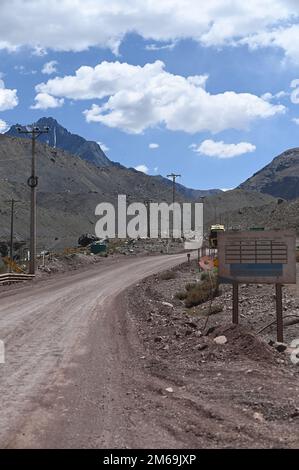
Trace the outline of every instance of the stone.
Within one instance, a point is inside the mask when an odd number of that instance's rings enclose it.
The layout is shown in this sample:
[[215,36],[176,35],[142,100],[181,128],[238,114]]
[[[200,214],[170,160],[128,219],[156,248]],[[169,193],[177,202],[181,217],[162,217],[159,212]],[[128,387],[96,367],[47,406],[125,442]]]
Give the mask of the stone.
[[214,341],[216,344],[223,345],[227,343],[227,339],[226,336],[219,336],[215,338],[214,337]]
[[172,304],[168,302],[162,302],[162,305],[172,308],[174,308],[173,304]]

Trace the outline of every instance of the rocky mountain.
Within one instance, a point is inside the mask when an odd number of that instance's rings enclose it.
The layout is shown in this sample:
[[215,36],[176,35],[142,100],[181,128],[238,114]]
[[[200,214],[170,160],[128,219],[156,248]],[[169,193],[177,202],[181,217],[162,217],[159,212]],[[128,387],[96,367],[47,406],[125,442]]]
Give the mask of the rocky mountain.
[[[187,188],[179,183],[176,183],[176,193],[180,194],[184,197],[191,200],[198,201],[201,197],[205,197],[223,193],[224,192],[219,189],[215,189],[203,190]],[[171,180],[161,176],[162,175],[160,175],[152,177],[158,180],[163,180],[164,184],[170,186],[168,187],[172,187],[172,182]]]
[[[101,202],[109,202],[116,203],[118,194],[126,194],[129,202],[137,201],[141,202],[148,199],[158,202],[172,202],[172,185],[163,178],[149,176],[135,170],[113,165],[98,167],[63,150],[52,148],[38,141],[37,146],[37,172],[39,176],[38,197],[38,247],[54,250],[76,245],[78,238],[82,233],[93,232],[96,223],[95,208]],[[10,206],[7,201],[14,197],[19,201],[16,205],[15,234],[17,240],[28,240],[29,226],[30,194],[26,182],[30,174],[31,150],[31,142],[27,139],[0,135],[0,240],[9,240],[10,220]],[[273,200],[270,196],[252,192],[238,190],[217,194],[205,199],[205,219],[210,223],[220,222],[221,213],[238,208],[259,206]],[[176,201],[185,202],[195,200],[177,191]]]
[[[49,145],[49,146],[61,149],[66,151],[100,167],[106,167],[114,164],[110,161],[103,151],[98,143],[92,141],[88,141],[79,135],[73,134],[63,127],[54,119],[50,117],[45,119],[45,117],[38,120],[35,124],[39,128],[49,127],[49,134],[44,134],[39,137],[39,141]],[[18,130],[19,124],[12,126],[6,134],[13,137],[20,137]],[[26,134],[22,137],[26,138]]]
[[299,148],[294,148],[286,151],[273,159],[273,161],[256,173],[239,186],[240,189],[257,191],[271,195],[275,197],[280,197],[289,200],[299,198]]

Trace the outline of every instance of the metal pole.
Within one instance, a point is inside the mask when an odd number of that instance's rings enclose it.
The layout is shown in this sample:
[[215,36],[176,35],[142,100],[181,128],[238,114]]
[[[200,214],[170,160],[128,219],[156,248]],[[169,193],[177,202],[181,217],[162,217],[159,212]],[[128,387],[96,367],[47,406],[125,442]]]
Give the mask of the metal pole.
[[277,341],[279,342],[283,342],[284,340],[283,325],[283,320],[282,299],[282,286],[281,284],[277,284],[275,285],[276,289],[276,305],[277,325]]
[[233,324],[238,324],[239,322],[239,294],[238,283],[239,282],[233,281],[233,303],[232,320]]

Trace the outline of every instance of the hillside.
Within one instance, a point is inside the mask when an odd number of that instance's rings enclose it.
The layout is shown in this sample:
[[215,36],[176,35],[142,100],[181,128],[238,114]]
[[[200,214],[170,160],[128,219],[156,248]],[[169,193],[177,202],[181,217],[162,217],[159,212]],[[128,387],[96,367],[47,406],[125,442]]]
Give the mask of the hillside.
[[[129,202],[150,199],[157,202],[165,201],[172,202],[172,187],[168,180],[166,185],[164,178],[152,177],[140,172],[115,165],[99,168],[88,162],[59,149],[54,150],[46,144],[37,143],[37,163],[39,179],[38,194],[38,234],[39,248],[58,249],[76,244],[79,235],[85,232],[93,232],[96,219],[94,213],[96,205],[101,202],[116,202],[118,194],[126,194]],[[6,201],[13,197],[21,202],[17,204],[15,231],[17,239],[28,239],[29,228],[28,223],[29,219],[30,199],[29,190],[26,185],[26,181],[30,173],[31,143],[28,139],[23,139],[0,135],[0,239],[9,239],[10,211],[9,205]],[[205,206],[205,219],[211,223],[215,222],[214,215],[216,206],[217,217],[227,210],[250,206],[263,205],[274,199],[269,196],[240,190],[236,190],[214,195],[206,199]],[[177,191],[177,201],[182,202],[191,200]]]
[[[38,225],[39,247],[59,248],[76,244],[79,235],[84,232],[93,232],[96,219],[94,213],[96,205],[101,202],[116,202],[118,194],[126,194],[129,201],[142,201],[146,199],[171,202],[172,198],[172,188],[162,180],[148,176],[143,173],[116,165],[99,168],[90,163],[59,149],[54,151],[50,146],[37,142],[37,169],[39,177],[38,196]],[[5,202],[13,197],[22,202],[17,204],[17,208],[15,228],[17,239],[27,239],[29,231],[28,220],[29,220],[30,196],[26,181],[30,174],[31,144],[29,140],[0,135],[0,238],[8,239],[10,223],[10,213],[9,204]],[[181,201],[185,200],[179,193],[176,200]]]
[[[88,141],[79,135],[73,134],[63,127],[53,118],[45,118],[45,117],[38,120],[35,124],[36,126],[41,128],[48,127],[50,133],[39,136],[39,141],[49,145],[66,151],[100,167],[104,167],[113,165],[113,162],[110,161],[103,151],[98,143],[92,141]],[[20,124],[16,124],[10,128],[6,135],[13,137],[19,137],[20,135],[17,128]],[[25,134],[24,138],[26,138]]]
[[240,209],[228,212],[224,212],[221,216],[221,220],[230,227],[233,227],[245,230],[252,226],[263,227],[266,229],[284,229],[286,228],[295,229],[299,236],[299,198],[291,201],[273,200],[266,204],[253,207],[244,207]]
[[286,151],[273,159],[273,161],[256,173],[239,186],[240,189],[257,191],[290,200],[295,199],[299,197],[299,148],[295,148]]

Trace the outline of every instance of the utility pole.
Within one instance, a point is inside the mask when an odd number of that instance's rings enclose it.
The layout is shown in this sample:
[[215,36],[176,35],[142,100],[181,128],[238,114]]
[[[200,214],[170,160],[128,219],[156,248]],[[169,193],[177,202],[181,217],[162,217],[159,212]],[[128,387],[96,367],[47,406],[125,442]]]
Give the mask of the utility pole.
[[[167,175],[167,177],[172,179],[173,185],[173,189],[172,200],[174,206],[175,200],[175,194],[176,186],[175,188],[176,183],[176,179],[182,175],[178,174],[170,173],[172,174]],[[172,238],[174,238],[174,215],[173,216],[173,223],[172,234]],[[174,212],[172,213],[174,214]],[[169,247],[168,248],[169,250]]]
[[[10,234],[10,257],[11,263],[13,260],[13,248],[14,230],[14,211],[15,203],[22,202],[20,201],[14,200],[13,198],[10,200],[4,202],[12,204],[11,205],[11,215]],[[10,262],[9,267],[9,272],[13,271],[12,270],[12,265]]]
[[153,201],[151,199],[147,199],[143,201],[147,209],[147,237],[149,240],[151,235],[150,226],[150,205]]
[[167,177],[172,179],[173,183],[173,205],[175,202],[175,189],[176,179],[182,175],[178,174],[170,173],[172,174],[167,175]]
[[29,270],[29,274],[35,274],[36,266],[36,191],[38,184],[38,178],[36,175],[36,141],[39,136],[43,134],[47,134],[49,130],[48,126],[42,129],[33,125],[29,128],[23,129],[20,127],[17,128],[19,134],[31,135],[32,147],[31,176],[27,179],[27,184],[31,189],[31,203],[30,226],[30,255]]

